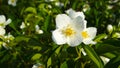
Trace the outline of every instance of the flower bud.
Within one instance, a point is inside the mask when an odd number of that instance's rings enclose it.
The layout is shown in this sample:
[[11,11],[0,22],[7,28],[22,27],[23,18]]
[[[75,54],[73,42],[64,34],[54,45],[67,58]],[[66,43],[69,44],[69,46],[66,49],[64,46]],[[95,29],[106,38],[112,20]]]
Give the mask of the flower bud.
[[107,32],[108,30],[109,34],[111,34],[113,30],[113,27],[110,23],[107,27]]

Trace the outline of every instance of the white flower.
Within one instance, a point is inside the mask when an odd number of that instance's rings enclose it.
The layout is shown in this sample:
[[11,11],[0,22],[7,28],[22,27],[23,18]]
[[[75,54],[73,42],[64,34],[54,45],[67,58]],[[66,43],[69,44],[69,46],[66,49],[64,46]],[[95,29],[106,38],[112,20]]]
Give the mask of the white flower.
[[8,19],[6,22],[6,19],[4,15],[0,15],[0,26],[4,28],[5,28],[5,26],[11,23],[11,19]]
[[0,36],[4,36],[5,32],[6,33],[5,29],[0,26]]
[[23,29],[30,25],[29,23],[22,22],[21,26],[20,24],[20,29]]
[[43,34],[43,29],[42,31],[38,25],[36,25],[35,28],[37,33],[39,34]]
[[110,23],[107,27],[108,32],[111,34],[113,30],[113,27]]
[[16,5],[17,0],[8,0],[8,4],[13,6],[17,6]]
[[97,43],[92,40],[95,38],[97,31],[98,30],[94,27],[92,27],[86,28],[87,21],[85,24],[84,22],[84,27],[85,27],[83,31],[82,30],[81,34],[83,38],[83,43],[86,44],[95,44]]
[[[70,11],[73,9],[71,9],[67,11],[68,15],[64,14],[61,14],[57,15],[56,20],[56,31],[55,29],[52,33],[52,37],[54,41],[55,42],[59,45],[63,44],[67,44],[66,43],[71,46],[76,46],[80,44],[83,40],[80,33],[84,28],[84,16],[79,15],[79,13],[77,13],[73,11],[74,12]],[[73,15],[74,13],[75,15],[76,16]]]
[[32,66],[34,67],[31,68],[44,68],[43,64],[39,63],[38,63]]
[[24,22],[22,22],[22,24],[20,26],[21,29],[24,29],[26,26]]

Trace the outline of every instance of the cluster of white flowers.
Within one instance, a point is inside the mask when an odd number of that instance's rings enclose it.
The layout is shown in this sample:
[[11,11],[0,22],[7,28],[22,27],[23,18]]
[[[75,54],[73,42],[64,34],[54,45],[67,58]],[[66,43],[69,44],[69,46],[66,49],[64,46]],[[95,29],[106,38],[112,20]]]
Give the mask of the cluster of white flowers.
[[[120,28],[118,23],[118,28],[115,28],[113,25],[109,24],[107,26],[107,30],[109,34],[109,36],[110,34],[112,38],[120,38],[120,33],[118,31],[116,32],[117,31],[115,30]],[[107,39],[109,37],[107,36],[104,38]]]
[[52,31],[52,37],[53,41],[59,45],[66,44],[66,43],[71,46],[76,46],[83,42],[85,44],[94,44],[97,43],[93,41],[93,40],[96,35],[97,29],[95,27],[91,27],[87,28],[86,26],[87,22],[85,19],[85,14],[84,16],[83,12],[77,12],[72,9],[70,9],[65,12],[68,14],[58,14],[56,17],[56,30]]
[[[36,25],[35,28],[35,32],[38,34],[43,34],[43,30],[40,29],[39,25]],[[21,25],[20,24],[20,29],[23,29],[30,25],[29,23],[25,24],[23,21]],[[24,35],[24,32],[23,33]]]
[[0,15],[0,38],[5,40],[0,41],[0,47],[2,44],[4,48],[5,47],[7,49],[8,49],[6,45],[8,44],[6,43],[8,43],[15,38],[9,33],[7,34],[9,35],[4,35],[6,34],[6,30],[5,29],[6,25],[10,24],[11,23],[11,19],[6,20],[6,17],[4,15]]

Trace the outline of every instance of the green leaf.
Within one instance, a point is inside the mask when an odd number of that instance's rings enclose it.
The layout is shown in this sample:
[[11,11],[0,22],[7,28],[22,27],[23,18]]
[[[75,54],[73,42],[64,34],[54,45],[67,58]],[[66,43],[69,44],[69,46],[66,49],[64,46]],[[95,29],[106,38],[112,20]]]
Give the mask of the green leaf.
[[32,60],[38,60],[42,55],[38,53],[36,53],[36,55],[35,53],[31,59]]
[[30,7],[26,8],[24,12],[30,12],[36,14],[37,12],[35,8],[33,7]]
[[51,57],[50,57],[47,62],[47,66],[49,67],[52,63],[52,61]]
[[102,54],[105,56],[111,59],[111,58],[115,58],[116,56],[116,54],[112,53],[104,53],[106,54]]
[[23,36],[17,36],[14,40],[9,43],[10,46],[15,46],[21,42],[25,41],[23,42],[27,42],[31,39],[29,37]]
[[28,42],[30,38],[29,37],[21,36],[17,36],[15,39],[16,43],[17,42],[25,41]]
[[60,51],[62,46],[59,46],[55,51],[56,54],[59,54]]
[[50,19],[51,17],[48,15],[45,20],[44,26],[44,30],[47,31],[49,25]]
[[102,39],[103,39],[108,35],[104,34],[100,34],[95,38],[95,42],[96,40],[97,42],[101,40]]
[[96,53],[92,48],[86,45],[83,46],[83,47],[85,51],[87,54],[91,59],[98,67],[99,68],[103,68],[103,62],[102,64],[101,60]]
[[107,39],[109,40],[104,40],[103,43],[105,44],[109,44],[115,46],[120,47],[119,44],[120,46],[120,40],[114,39]]
[[104,44],[103,43],[95,45],[98,47],[95,49],[98,54],[105,54],[103,53],[111,52],[115,51],[120,50],[120,48],[118,47],[113,46],[109,44]]
[[66,60],[65,62],[61,64],[60,68],[68,68]]

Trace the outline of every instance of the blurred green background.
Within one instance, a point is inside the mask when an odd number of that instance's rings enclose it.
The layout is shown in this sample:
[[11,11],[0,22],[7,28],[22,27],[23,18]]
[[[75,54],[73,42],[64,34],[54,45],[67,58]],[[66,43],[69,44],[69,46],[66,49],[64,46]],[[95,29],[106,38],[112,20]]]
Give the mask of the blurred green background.
[[[43,67],[41,68],[120,68],[120,17],[120,1],[118,0],[17,0],[16,6],[13,6],[8,4],[8,0],[0,0],[0,15],[5,15],[8,20],[8,18],[12,19],[12,22],[8,25],[6,27],[6,35],[9,33],[14,36],[14,40],[10,41],[9,43],[7,42],[7,49],[1,45],[0,46],[0,68],[32,68],[33,65],[39,63],[43,65]],[[80,11],[84,12],[85,16],[85,18],[87,21],[87,26],[90,27],[96,27],[97,29],[97,35],[95,39],[94,40],[98,42],[96,45],[91,45],[85,46],[87,45],[81,44],[76,47],[70,47],[67,45],[59,46],[54,43],[51,37],[51,31],[55,29],[55,19],[56,15],[64,13],[67,10],[71,8],[76,11]],[[43,30],[43,34],[37,34],[35,31],[35,25],[39,25],[41,30]],[[110,59],[110,60],[107,64],[103,64],[103,60],[101,60],[100,56],[104,56]],[[107,29],[108,24],[111,24],[113,27],[113,31],[110,33]],[[87,54],[85,57],[81,52],[81,48],[85,48],[84,49]],[[26,26],[24,29],[20,29],[20,24],[21,26],[22,22],[24,22]],[[6,42],[6,40],[4,40],[0,36],[0,42]],[[29,26],[26,25],[29,23]]]

